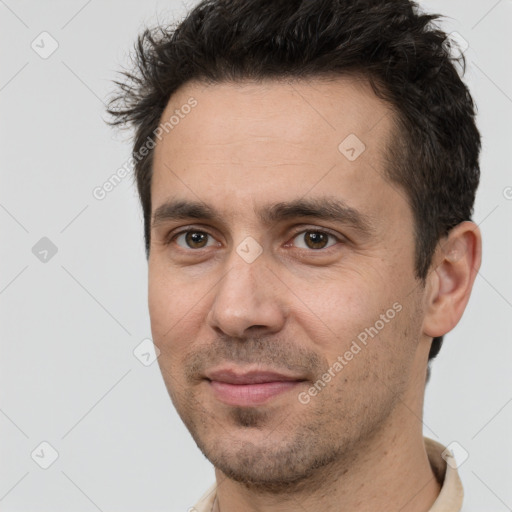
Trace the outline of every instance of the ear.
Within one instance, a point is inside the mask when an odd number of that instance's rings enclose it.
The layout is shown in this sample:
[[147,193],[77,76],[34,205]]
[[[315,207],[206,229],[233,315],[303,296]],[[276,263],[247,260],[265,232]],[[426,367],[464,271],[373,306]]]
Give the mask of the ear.
[[469,299],[474,281],[480,267],[482,250],[481,234],[477,225],[469,221],[464,221],[455,227],[438,243],[426,284],[426,304],[423,328],[423,333],[430,337],[442,336],[454,328],[461,318]]

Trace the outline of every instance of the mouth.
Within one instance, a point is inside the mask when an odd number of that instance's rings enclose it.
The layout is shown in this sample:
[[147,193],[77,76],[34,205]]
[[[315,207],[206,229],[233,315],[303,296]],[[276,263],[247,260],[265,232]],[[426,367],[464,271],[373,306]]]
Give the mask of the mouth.
[[239,370],[232,368],[225,368],[210,372],[206,376],[206,380],[212,390],[214,395],[218,400],[227,405],[240,406],[250,406],[261,405],[286,392],[295,389],[308,380],[301,376],[296,376],[274,371],[258,371],[260,370],[246,371]]

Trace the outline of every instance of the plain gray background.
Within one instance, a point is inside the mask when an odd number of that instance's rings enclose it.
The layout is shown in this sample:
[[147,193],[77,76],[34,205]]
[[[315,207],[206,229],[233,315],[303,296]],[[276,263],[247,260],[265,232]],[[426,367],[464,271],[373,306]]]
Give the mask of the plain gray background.
[[[126,178],[100,202],[92,192],[125,164],[130,154],[129,139],[104,125],[104,104],[118,72],[142,27],[180,17],[188,6],[178,1],[90,0],[46,1],[0,0],[0,33],[2,53],[0,72],[1,135],[0,248],[0,376],[0,511],[187,511],[214,480],[213,468],[196,447],[169,400],[157,363],[145,367],[132,351],[151,335],[147,306],[147,267],[143,248],[142,219],[132,178]],[[474,216],[484,235],[484,260],[467,310],[459,326],[447,336],[426,391],[424,434],[447,445],[456,441],[468,454],[459,469],[466,493],[466,510],[512,511],[512,415],[511,356],[512,280],[511,261],[512,180],[511,167],[512,69],[510,65],[512,1],[422,1],[423,8],[449,16],[443,26],[449,32],[458,32],[469,45],[465,51],[469,65],[466,78],[479,109],[478,124],[483,136],[482,175]],[[59,456],[46,470],[39,466],[51,462],[52,449],[41,442],[49,443]],[[464,459],[459,447],[455,457]],[[59,47],[48,57],[53,44]]]

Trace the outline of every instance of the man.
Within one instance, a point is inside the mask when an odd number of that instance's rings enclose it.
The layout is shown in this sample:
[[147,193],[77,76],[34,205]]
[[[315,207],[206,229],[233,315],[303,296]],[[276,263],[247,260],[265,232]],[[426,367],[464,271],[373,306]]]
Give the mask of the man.
[[472,100],[457,71],[446,35],[433,24],[436,17],[424,14],[409,0],[208,0],[198,5],[174,30],[145,31],[137,47],[137,71],[129,73],[110,109],[116,124],[131,124],[135,130],[133,158],[144,215],[149,272],[149,306],[154,343],[160,351],[159,364],[171,399],[199,448],[215,467],[216,482],[191,510],[226,512],[251,511],[460,511],[464,493],[449,451],[422,435],[423,398],[431,361],[440,349],[442,337],[458,323],[466,306],[481,259],[481,236],[471,217],[479,175],[479,139]]

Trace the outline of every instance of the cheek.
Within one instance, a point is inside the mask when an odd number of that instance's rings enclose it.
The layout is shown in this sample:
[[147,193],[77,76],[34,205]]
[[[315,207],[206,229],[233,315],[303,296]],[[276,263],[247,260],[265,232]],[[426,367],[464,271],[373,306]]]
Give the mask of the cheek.
[[[301,308],[299,314],[302,318],[302,327],[309,332],[312,329],[325,331],[335,343],[346,340],[351,336],[355,335],[371,321],[373,323],[378,317],[379,311],[385,298],[379,296],[379,290],[375,290],[364,282],[358,275],[356,279],[350,280],[346,275],[344,279],[335,279],[323,280],[313,283],[298,282],[291,286],[295,289],[300,290],[299,297],[306,308]],[[312,340],[316,337],[312,334]]]
[[199,283],[191,284],[185,284],[168,273],[160,271],[156,268],[150,269],[148,283],[148,303],[153,341],[162,352],[171,350],[174,352],[179,351],[190,345],[190,341],[194,336],[193,328],[198,329],[201,324],[197,317],[198,311],[201,307],[201,301],[206,299]]
[[[323,398],[327,401],[335,402],[340,409],[339,414],[355,421],[366,415],[371,415],[382,409],[390,408],[396,397],[404,393],[407,387],[416,345],[416,340],[412,337],[408,318],[403,309],[393,317],[388,319],[388,323],[380,319],[380,312],[376,315],[369,314],[367,319],[359,319],[357,323],[345,316],[346,323],[352,322],[337,339],[332,338],[332,344],[322,349],[330,365],[319,379],[331,381]],[[329,370],[334,377],[328,376]]]
[[[360,275],[350,279],[347,273],[347,278],[338,281],[330,280],[314,286],[302,286],[300,297],[306,307],[299,307],[296,311],[296,319],[309,340],[313,343],[313,349],[321,352],[331,365],[340,356],[349,361],[359,360],[361,365],[370,364],[383,368],[392,362],[393,358],[407,357],[403,350],[403,344],[408,342],[407,338],[414,334],[414,329],[409,325],[411,313],[406,311],[410,308],[411,297],[407,298],[408,306],[404,302],[405,294],[398,283],[389,282],[387,286],[375,286],[374,281],[362,279]],[[301,289],[297,282],[295,288]]]

